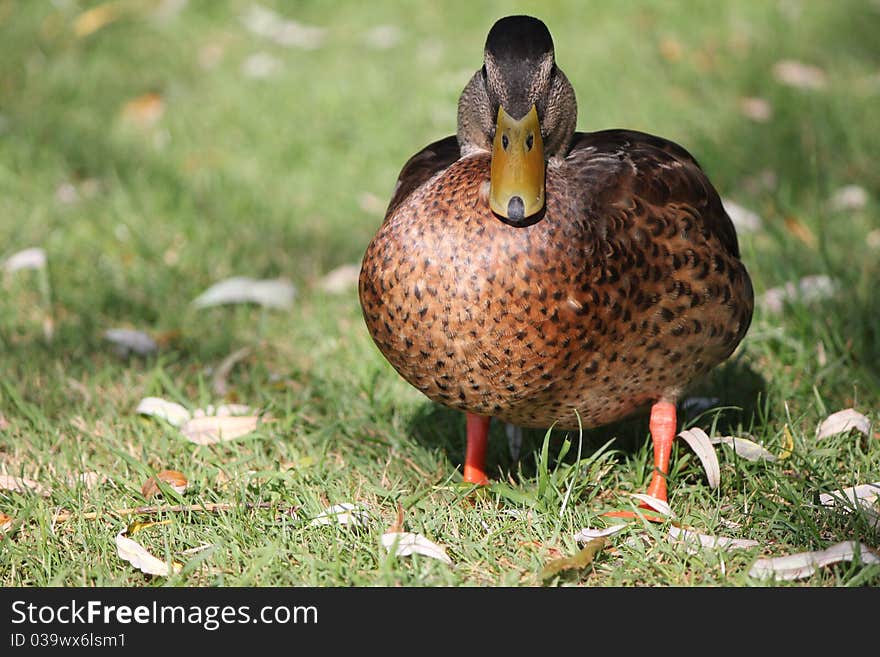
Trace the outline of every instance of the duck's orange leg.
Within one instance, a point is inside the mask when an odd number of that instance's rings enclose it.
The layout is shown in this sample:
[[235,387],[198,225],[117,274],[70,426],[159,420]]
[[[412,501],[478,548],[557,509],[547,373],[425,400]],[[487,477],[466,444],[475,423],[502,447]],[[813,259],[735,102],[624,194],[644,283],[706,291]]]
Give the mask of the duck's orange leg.
[[[653,444],[654,458],[654,468],[651,480],[648,487],[647,494],[662,501],[667,503],[667,486],[666,477],[668,473],[672,443],[676,435],[677,421],[675,405],[669,402],[661,401],[652,405],[649,426]],[[605,515],[615,517],[636,517],[635,513],[627,511],[605,513]],[[645,519],[658,521],[663,519],[651,514],[644,514]],[[641,503],[640,508],[651,509],[647,504]]]
[[485,463],[489,434],[490,418],[466,412],[467,442],[464,469],[464,482],[487,486],[489,480],[485,472]]

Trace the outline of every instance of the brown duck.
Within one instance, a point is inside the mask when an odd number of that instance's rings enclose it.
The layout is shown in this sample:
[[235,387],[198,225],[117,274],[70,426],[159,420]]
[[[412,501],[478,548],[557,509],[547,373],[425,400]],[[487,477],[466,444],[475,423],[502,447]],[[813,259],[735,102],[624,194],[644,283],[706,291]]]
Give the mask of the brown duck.
[[403,167],[382,225],[365,252],[358,286],[365,322],[376,345],[401,376],[431,399],[468,414],[464,481],[486,484],[485,455],[491,416],[522,427],[575,429],[602,426],[649,407],[655,469],[647,493],[664,501],[671,445],[676,434],[676,403],[688,384],[727,358],[746,334],[753,311],[753,288],[740,256],[736,234],[717,193],[695,159],[681,146],[662,138],[630,130],[575,132],[577,110],[574,89],[555,61],[552,38],[544,23],[529,16],[511,16],[495,22],[486,39],[483,67],[474,74],[459,98],[457,135],[434,142],[415,154]]

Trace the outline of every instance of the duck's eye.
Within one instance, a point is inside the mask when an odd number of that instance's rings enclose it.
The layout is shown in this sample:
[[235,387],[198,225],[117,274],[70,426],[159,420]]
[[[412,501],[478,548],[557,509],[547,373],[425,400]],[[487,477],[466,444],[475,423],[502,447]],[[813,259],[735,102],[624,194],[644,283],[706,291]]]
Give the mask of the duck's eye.
[[534,135],[530,133],[527,137],[525,142],[526,148],[527,151],[531,151],[533,147],[534,141]]
[[508,135],[502,135],[502,146],[505,151],[508,149],[509,144],[509,140],[507,136]]

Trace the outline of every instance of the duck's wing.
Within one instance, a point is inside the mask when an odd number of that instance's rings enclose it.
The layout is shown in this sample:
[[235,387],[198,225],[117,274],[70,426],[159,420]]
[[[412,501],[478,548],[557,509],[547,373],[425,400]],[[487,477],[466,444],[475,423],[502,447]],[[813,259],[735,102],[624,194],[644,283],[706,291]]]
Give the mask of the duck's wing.
[[450,166],[461,157],[460,148],[455,135],[431,143],[409,159],[401,170],[385,215],[385,221],[400,204],[413,192],[436,174]]
[[719,195],[694,157],[680,145],[666,139],[637,131],[616,129],[587,133],[576,133],[565,161],[573,167],[582,182],[581,186],[594,202],[616,204],[625,200],[633,201],[636,212],[663,214],[674,205],[676,212],[682,212],[699,219],[700,230],[718,240],[729,255],[739,258],[740,253],[735,229],[721,202]]

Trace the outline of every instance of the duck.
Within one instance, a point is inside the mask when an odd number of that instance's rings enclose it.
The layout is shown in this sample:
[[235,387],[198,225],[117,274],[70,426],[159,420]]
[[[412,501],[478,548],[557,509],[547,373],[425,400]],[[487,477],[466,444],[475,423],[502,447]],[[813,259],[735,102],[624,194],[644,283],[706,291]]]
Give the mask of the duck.
[[469,79],[458,100],[456,134],[432,142],[413,155],[402,167],[381,224],[365,250],[357,287],[364,321],[375,346],[400,376],[431,400],[465,413],[466,439],[462,479],[469,484],[488,485],[486,458],[491,418],[523,428],[574,430],[600,427],[640,413],[647,414],[655,464],[646,494],[667,503],[670,456],[677,429],[677,405],[688,386],[730,357],[748,331],[755,303],[751,280],[742,261],[735,228],[708,176],[687,149],[667,139],[627,128],[577,132],[578,109],[574,87],[556,62],[553,38],[543,20],[518,14],[494,22],[484,44],[482,65]]

